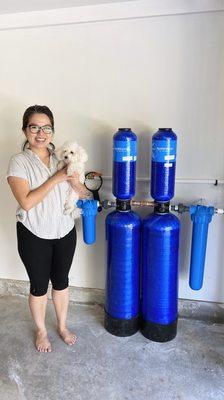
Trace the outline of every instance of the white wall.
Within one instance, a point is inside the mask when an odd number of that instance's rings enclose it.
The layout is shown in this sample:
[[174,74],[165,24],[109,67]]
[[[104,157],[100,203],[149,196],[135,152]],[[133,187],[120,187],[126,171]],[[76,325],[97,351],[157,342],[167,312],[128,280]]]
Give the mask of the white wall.
[[[0,278],[27,280],[27,276],[16,250],[15,221],[15,209],[16,205],[4,178],[10,156],[19,151],[22,142],[21,121],[25,108],[33,104],[47,104],[54,112],[56,123],[55,143],[60,144],[67,139],[77,139],[89,152],[88,170],[99,170],[106,176],[111,176],[112,135],[118,127],[130,126],[138,135],[139,145],[138,177],[149,177],[149,158],[151,137],[158,127],[169,126],[178,134],[178,150],[177,177],[184,180],[224,178],[224,159],[223,155],[224,141],[224,121],[222,103],[224,91],[224,11],[192,14],[163,16],[81,24],[5,30],[0,31],[0,50],[1,54],[0,71],[0,123],[1,223],[0,231],[1,251],[1,261]],[[182,222],[180,264],[180,297],[213,301],[224,301],[224,256],[223,244],[224,216],[215,216],[210,224],[204,287],[200,292],[193,292],[188,285],[191,225],[189,215],[183,215]],[[79,242],[70,275],[70,284],[77,286],[103,288],[105,272],[104,231],[105,211],[98,216],[97,227],[97,243],[89,248],[82,241],[80,224],[78,224]],[[211,183],[177,183],[174,202],[182,201],[189,203],[196,202],[201,198],[205,199],[206,204],[224,207],[224,195],[223,184],[216,187]],[[148,182],[139,182],[136,198],[148,197]],[[105,180],[101,198],[111,197],[111,180]],[[145,215],[149,211],[141,209],[141,214]]]

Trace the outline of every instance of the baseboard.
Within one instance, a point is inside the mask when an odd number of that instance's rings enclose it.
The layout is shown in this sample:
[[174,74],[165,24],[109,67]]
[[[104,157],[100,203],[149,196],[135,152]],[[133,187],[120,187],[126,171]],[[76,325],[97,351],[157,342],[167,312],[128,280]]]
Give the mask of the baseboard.
[[[203,321],[209,321],[212,323],[224,323],[224,305],[219,303],[200,301],[183,299],[179,299],[179,317],[193,319]],[[77,303],[92,304],[97,304],[104,305],[104,297],[105,291],[102,289],[90,288],[86,288],[70,286],[69,289],[70,297],[70,301]],[[29,291],[29,282],[25,281],[5,279],[0,279],[0,296],[13,295],[18,295],[28,297]],[[51,285],[49,285],[48,294],[48,298],[51,299]]]
[[[104,290],[100,289],[90,288],[85,288],[79,287],[71,286],[69,287],[70,301],[79,303],[98,304],[104,304]],[[25,281],[5,279],[0,279],[0,296],[7,295],[19,295],[28,297],[30,288],[29,282]],[[52,286],[49,284],[48,294],[48,298],[51,299],[51,290]]]

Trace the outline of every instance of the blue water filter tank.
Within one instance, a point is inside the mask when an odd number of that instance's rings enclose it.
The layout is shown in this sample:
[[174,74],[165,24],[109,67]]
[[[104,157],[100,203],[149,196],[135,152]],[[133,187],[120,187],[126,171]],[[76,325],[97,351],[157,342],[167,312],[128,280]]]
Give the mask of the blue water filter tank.
[[84,242],[89,245],[95,243],[96,237],[96,217],[98,210],[99,202],[96,200],[79,199],[76,204],[77,206],[78,207],[82,209],[82,218],[83,238]]
[[212,220],[215,211],[214,207],[208,207],[200,205],[191,205],[190,208],[190,213],[193,224],[191,251],[190,273],[189,284],[192,290],[199,290],[202,288],[203,284],[204,271],[206,254],[207,240],[209,224]]
[[142,332],[145,337],[154,341],[165,342],[171,340],[176,336],[178,312],[178,260],[179,238],[179,221],[177,217],[170,213],[162,214],[153,213],[143,220],[142,237],[142,302],[141,306],[142,312]]
[[168,202],[173,198],[174,194],[175,177],[176,157],[176,151],[177,137],[171,128],[161,128],[152,136],[152,150],[151,173],[151,194],[152,198],[159,202]]
[[141,224],[140,217],[132,211],[121,212],[116,210],[109,214],[106,219],[107,266],[105,304],[105,327],[107,331],[116,336],[129,336],[137,332],[139,328],[140,286],[140,236]]
[[131,199],[135,194],[136,167],[137,153],[137,139],[136,135],[132,132],[130,128],[121,128],[114,134],[113,141],[113,188],[112,190],[114,195],[117,199],[126,200]]

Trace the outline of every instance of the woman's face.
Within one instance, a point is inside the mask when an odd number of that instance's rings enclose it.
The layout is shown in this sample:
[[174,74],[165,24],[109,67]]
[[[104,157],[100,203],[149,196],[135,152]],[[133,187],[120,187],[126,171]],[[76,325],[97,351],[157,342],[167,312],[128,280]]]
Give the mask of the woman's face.
[[31,149],[34,148],[39,149],[46,148],[52,140],[53,130],[50,119],[49,118],[46,114],[40,113],[35,113],[30,117],[28,125],[25,130],[25,135],[29,143]]

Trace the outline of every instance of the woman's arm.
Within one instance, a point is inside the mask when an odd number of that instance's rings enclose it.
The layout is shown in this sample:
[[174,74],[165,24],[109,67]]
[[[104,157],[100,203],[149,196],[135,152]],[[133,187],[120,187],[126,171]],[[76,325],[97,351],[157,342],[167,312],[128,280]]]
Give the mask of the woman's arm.
[[37,188],[31,191],[28,181],[24,179],[18,177],[10,176],[8,178],[8,182],[10,186],[14,196],[20,205],[24,210],[28,211],[42,201],[47,194],[53,189],[55,185],[68,179],[66,171],[66,167],[58,172]]

